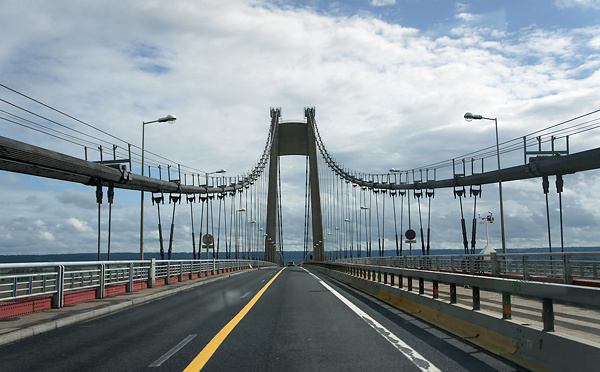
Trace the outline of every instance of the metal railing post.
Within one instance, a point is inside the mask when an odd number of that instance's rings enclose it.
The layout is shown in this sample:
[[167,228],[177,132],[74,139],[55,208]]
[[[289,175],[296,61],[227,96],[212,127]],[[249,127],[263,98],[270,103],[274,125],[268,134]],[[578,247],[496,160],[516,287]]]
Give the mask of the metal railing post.
[[128,281],[126,289],[126,292],[133,292],[134,274],[134,266],[133,262],[129,263]]
[[528,256],[524,255],[523,254],[522,261],[523,281],[529,281],[530,279],[529,269],[528,260]]
[[564,280],[564,284],[573,284],[572,270],[571,265],[571,256],[568,254],[564,254],[563,259],[563,266]]
[[543,308],[542,312],[543,326],[543,331],[546,332],[554,331],[554,320],[553,303],[553,299],[543,298],[542,301]]
[[154,259],[150,259],[150,266],[148,269],[148,282],[147,284],[148,288],[154,288],[156,285],[156,260],[153,258]]
[[96,290],[96,299],[100,299],[104,298],[105,294],[105,264],[101,264],[100,266],[99,279],[99,285],[97,289]]
[[456,284],[454,283],[450,283],[450,303],[453,304],[457,303],[457,295]]
[[58,270],[55,281],[55,286],[56,292],[53,296],[52,301],[52,308],[62,308],[64,301],[64,281],[65,277],[64,272],[64,266],[58,266]]
[[510,319],[512,318],[511,311],[511,293],[509,292],[504,292],[502,293],[503,305],[503,319]]
[[490,255],[490,265],[491,273],[493,277],[500,277],[500,261],[499,263],[497,252],[491,252]]
[[171,268],[170,261],[168,261],[166,262],[167,268],[166,273],[165,284],[168,285],[170,284],[171,280]]
[[480,288],[473,285],[472,290],[473,306],[473,310],[479,310],[481,309]]

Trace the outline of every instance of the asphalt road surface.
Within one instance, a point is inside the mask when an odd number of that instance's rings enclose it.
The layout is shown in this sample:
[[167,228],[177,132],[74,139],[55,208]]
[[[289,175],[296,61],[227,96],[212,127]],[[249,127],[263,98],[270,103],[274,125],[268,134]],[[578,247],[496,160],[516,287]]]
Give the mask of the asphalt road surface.
[[0,347],[0,371],[181,371],[201,368],[205,371],[500,371],[519,371],[524,370],[515,365],[355,290],[315,272],[311,272],[301,267],[286,267],[282,272],[280,268],[255,270],[191,289],[171,296],[100,318],[55,330]]

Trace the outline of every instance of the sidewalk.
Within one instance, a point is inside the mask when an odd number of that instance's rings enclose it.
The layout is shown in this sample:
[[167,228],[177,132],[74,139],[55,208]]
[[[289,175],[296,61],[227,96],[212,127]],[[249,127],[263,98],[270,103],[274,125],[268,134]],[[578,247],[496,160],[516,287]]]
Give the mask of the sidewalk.
[[254,269],[243,270],[203,277],[141,290],[67,306],[61,308],[32,313],[14,318],[0,319],[0,346],[38,334],[83,321],[117,312],[127,308],[153,301],[179,292],[244,273]]

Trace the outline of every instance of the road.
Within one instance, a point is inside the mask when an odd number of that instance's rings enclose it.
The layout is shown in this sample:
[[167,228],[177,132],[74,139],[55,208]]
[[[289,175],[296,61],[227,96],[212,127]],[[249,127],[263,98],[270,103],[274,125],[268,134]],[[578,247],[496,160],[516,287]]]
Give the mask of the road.
[[[181,371],[201,365],[204,371],[362,371],[366,370],[423,371],[522,371],[520,367],[467,343],[347,286],[300,267],[288,267],[279,272],[280,268],[255,270],[205,285],[111,315],[44,333],[0,348],[1,371]],[[207,352],[212,346],[215,353]]]

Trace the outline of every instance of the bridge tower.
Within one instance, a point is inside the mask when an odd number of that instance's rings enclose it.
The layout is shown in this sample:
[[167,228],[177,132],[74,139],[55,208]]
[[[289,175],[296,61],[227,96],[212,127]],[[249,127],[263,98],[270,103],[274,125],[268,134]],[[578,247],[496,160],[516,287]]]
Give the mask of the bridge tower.
[[323,233],[317,155],[317,148],[315,130],[315,108],[305,108],[305,116],[308,122],[280,123],[280,109],[271,109],[271,132],[273,137],[271,141],[272,145],[270,150],[266,229],[265,244],[265,261],[276,262],[277,222],[277,208],[279,195],[278,188],[278,168],[280,156],[299,155],[309,157],[309,177],[312,224],[313,246],[313,260],[324,261]]

